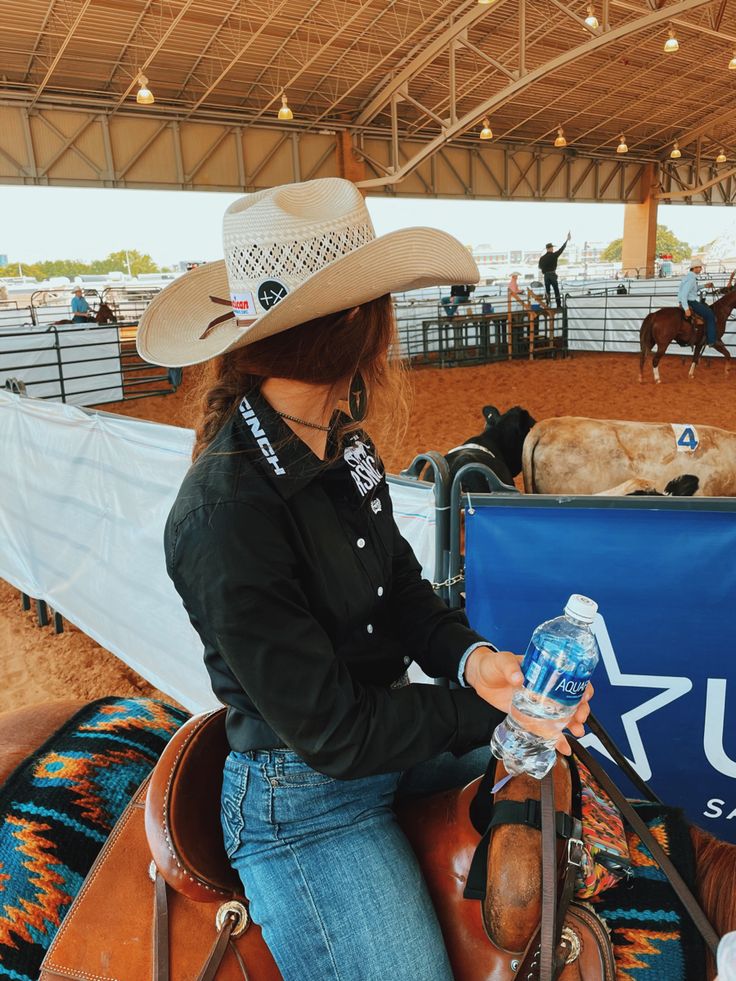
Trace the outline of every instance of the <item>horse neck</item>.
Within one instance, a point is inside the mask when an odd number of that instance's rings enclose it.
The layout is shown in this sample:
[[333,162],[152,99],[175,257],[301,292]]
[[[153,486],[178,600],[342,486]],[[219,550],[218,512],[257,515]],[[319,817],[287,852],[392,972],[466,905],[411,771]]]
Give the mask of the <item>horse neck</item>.
[[713,303],[712,307],[718,319],[723,318],[723,322],[727,321],[736,304],[736,288],[717,300]]
[[690,836],[694,846],[698,897],[708,918],[719,935],[736,929],[736,845],[718,839],[699,828],[691,825]]

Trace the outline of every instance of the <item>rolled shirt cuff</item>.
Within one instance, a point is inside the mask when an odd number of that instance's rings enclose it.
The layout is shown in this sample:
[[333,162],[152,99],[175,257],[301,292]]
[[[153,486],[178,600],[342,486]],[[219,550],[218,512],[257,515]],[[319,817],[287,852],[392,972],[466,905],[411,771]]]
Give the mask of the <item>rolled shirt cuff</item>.
[[464,674],[467,662],[472,652],[481,647],[487,647],[494,651],[499,650],[488,641],[481,641],[473,644],[466,650],[462,656],[458,666],[458,681],[461,686],[465,688],[471,687],[465,679]]

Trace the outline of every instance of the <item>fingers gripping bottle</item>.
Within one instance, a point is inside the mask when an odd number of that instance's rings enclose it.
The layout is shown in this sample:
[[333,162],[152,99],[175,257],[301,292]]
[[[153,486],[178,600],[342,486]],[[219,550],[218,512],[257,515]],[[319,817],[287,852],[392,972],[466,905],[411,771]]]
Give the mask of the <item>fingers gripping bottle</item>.
[[574,713],[584,693],[599,658],[599,648],[591,628],[598,605],[586,596],[575,594],[569,598],[563,615],[542,623],[534,631],[521,666],[524,677],[523,687],[514,693],[511,708],[505,720],[496,727],[491,740],[491,750],[496,758],[502,760],[507,771],[512,774],[526,773],[540,780],[555,763],[555,745],[560,733]]

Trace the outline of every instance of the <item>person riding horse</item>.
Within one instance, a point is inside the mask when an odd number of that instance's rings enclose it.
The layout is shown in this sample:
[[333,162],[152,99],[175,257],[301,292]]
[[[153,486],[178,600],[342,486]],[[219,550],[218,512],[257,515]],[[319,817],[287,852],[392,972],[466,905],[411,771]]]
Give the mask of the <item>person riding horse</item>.
[[707,347],[714,348],[716,341],[716,322],[714,313],[708,305],[700,301],[699,296],[697,276],[702,272],[703,266],[701,259],[694,258],[691,262],[688,273],[682,280],[678,293],[678,299],[686,318],[690,318],[693,312],[702,317],[705,323],[706,331]]
[[85,298],[81,287],[76,287],[71,301],[72,323],[87,323],[95,319],[95,315],[86,299]]

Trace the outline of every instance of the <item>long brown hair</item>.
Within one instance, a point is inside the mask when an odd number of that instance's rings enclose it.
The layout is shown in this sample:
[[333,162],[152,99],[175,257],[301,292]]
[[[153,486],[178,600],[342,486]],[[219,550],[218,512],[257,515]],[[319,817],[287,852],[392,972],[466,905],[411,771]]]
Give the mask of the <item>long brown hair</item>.
[[390,294],[357,307],[316,319],[240,348],[214,359],[205,366],[200,382],[201,408],[195,427],[196,436],[192,457],[195,461],[207,447],[236,408],[243,395],[270,376],[330,386],[330,396],[359,370],[363,377],[367,394],[367,412],[363,423],[349,423],[342,427],[343,433],[358,428],[367,428],[377,443],[390,430],[393,435],[400,434],[406,423],[407,403],[403,366],[398,357],[390,357],[391,348],[396,346],[396,329]]

